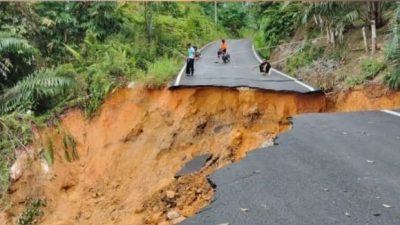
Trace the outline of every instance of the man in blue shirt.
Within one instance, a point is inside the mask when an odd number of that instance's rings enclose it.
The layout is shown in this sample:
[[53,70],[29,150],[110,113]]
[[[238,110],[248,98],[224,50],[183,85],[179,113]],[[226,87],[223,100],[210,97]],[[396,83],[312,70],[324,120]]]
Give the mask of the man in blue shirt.
[[188,76],[193,76],[194,74],[194,62],[196,50],[194,49],[190,43],[186,46],[188,47],[187,54],[186,74]]

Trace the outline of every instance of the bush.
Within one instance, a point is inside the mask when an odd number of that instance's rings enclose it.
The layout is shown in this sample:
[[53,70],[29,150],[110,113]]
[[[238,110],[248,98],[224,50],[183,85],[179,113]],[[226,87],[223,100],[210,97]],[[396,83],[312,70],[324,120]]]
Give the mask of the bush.
[[321,48],[306,42],[298,51],[298,52],[291,57],[288,58],[285,65],[285,72],[289,73],[295,73],[297,69],[298,69],[307,65],[311,64],[312,62],[320,57],[323,51],[323,49]]
[[259,52],[264,58],[269,58],[272,50],[272,47],[282,43],[289,40],[292,35],[293,35],[300,18],[303,5],[296,3],[285,4],[279,3],[275,3],[269,6],[264,10],[257,13],[263,15],[260,21],[260,26],[254,39],[255,46],[257,49],[262,48]]
[[389,87],[393,89],[398,90],[400,89],[400,65],[398,64],[396,65],[395,65],[391,72],[385,75],[384,77],[384,81]]
[[0,178],[0,198],[7,191],[9,184],[9,169],[15,160],[15,149],[22,149],[26,147],[30,142],[33,137],[32,130],[33,116],[30,114],[22,114],[14,113],[6,115],[0,117]]
[[380,62],[374,59],[369,58],[365,60],[364,60],[361,65],[362,71],[362,77],[367,80],[370,80],[374,78],[378,73],[384,69],[385,65],[383,62]]
[[346,78],[345,83],[346,81],[347,86],[351,87],[362,84],[365,80],[362,76],[357,76],[353,77],[350,77]]
[[385,64],[376,60],[371,58],[367,58],[361,62],[361,74],[357,76],[352,77],[348,77],[346,80],[346,84],[351,87],[354,86],[362,84],[367,80],[371,80],[380,72],[385,68]]
[[180,66],[182,65],[180,60],[173,60],[166,58],[161,58],[155,62],[148,65],[148,69],[147,73],[143,72],[142,72],[137,75],[137,79],[143,82],[147,85],[150,86],[157,87],[165,85],[165,81],[166,82],[176,75],[179,70]]

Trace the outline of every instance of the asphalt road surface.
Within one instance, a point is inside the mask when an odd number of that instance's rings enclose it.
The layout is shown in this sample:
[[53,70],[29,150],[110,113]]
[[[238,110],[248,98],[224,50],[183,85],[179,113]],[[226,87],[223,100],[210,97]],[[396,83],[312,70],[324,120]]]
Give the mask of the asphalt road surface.
[[227,40],[228,44],[228,52],[231,57],[231,61],[226,64],[217,58],[217,53],[220,43],[216,41],[208,45],[202,50],[200,59],[195,61],[194,71],[194,77],[189,77],[185,75],[185,65],[181,70],[175,80],[171,83],[170,88],[187,87],[213,86],[220,87],[248,87],[260,89],[305,93],[314,92],[319,90],[285,74],[272,68],[270,75],[266,76],[259,72],[258,66],[261,60],[255,51],[250,40],[246,39],[238,40]]
[[395,111],[382,111],[347,113],[307,114],[294,117],[292,129],[279,136],[276,141],[277,145],[251,152],[245,159],[215,172],[209,179],[217,185],[214,201],[197,215],[184,221],[183,225],[216,225],[220,224],[239,225],[400,225],[400,110]]

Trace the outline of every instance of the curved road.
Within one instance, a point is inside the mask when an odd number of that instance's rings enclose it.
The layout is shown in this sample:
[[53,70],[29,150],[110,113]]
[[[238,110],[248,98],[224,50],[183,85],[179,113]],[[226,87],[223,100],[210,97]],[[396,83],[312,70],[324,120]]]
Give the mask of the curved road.
[[270,75],[265,76],[260,73],[258,66],[261,60],[255,51],[250,40],[246,39],[240,39],[238,40],[227,40],[229,48],[228,52],[231,56],[231,61],[225,64],[218,60],[216,55],[219,45],[218,41],[211,43],[203,49],[201,58],[195,62],[195,72],[193,77],[187,77],[183,67],[177,77],[170,86],[170,88],[207,86],[228,87],[246,87],[269,90],[305,93],[320,91],[277,70],[272,69]]

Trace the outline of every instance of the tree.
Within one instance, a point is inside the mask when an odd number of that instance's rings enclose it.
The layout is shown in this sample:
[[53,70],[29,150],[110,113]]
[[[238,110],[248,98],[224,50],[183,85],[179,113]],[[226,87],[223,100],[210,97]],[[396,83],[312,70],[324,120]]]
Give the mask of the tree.
[[33,40],[40,50],[43,56],[47,57],[48,61],[55,64],[65,61],[65,51],[64,44],[75,46],[82,42],[85,36],[87,31],[91,31],[92,33],[96,33],[97,38],[103,40],[107,37],[120,31],[122,20],[122,16],[117,3],[67,2],[68,3],[50,2],[43,2],[32,5],[33,17],[38,17],[35,21],[37,29],[33,29],[28,38]]
[[303,23],[305,23],[312,19],[316,18],[315,20],[321,28],[323,30],[326,32],[327,40],[332,46],[335,46],[338,38],[340,42],[343,38],[343,33],[346,25],[350,24],[359,18],[359,12],[354,4],[349,3],[327,2],[322,3],[310,3],[304,12],[303,19]]
[[246,26],[247,18],[246,10],[246,6],[245,6],[240,3],[225,3],[220,8],[218,12],[219,12],[218,19],[219,23],[224,27],[230,30],[232,33],[237,34],[238,30]]
[[146,29],[147,41],[150,43],[152,41],[153,37],[153,28],[154,30],[153,20],[154,14],[157,9],[157,4],[159,3],[151,2],[147,2],[147,1],[143,3],[144,5],[144,10],[143,12],[145,21]]
[[367,20],[366,22],[371,22],[369,21],[374,20],[377,28],[382,27],[385,23],[383,16],[384,2],[377,1],[373,2],[374,1],[369,1],[364,4],[365,6],[366,4],[367,11],[366,9],[367,15],[364,16],[364,21]]
[[255,37],[255,46],[258,48],[262,48],[259,53],[264,57],[269,58],[273,46],[275,46],[289,40],[294,33],[300,17],[303,10],[303,5],[298,3],[290,3],[286,4],[278,3],[262,3],[256,7],[252,6],[252,10],[257,17],[255,17],[258,24],[257,28],[258,30]]

